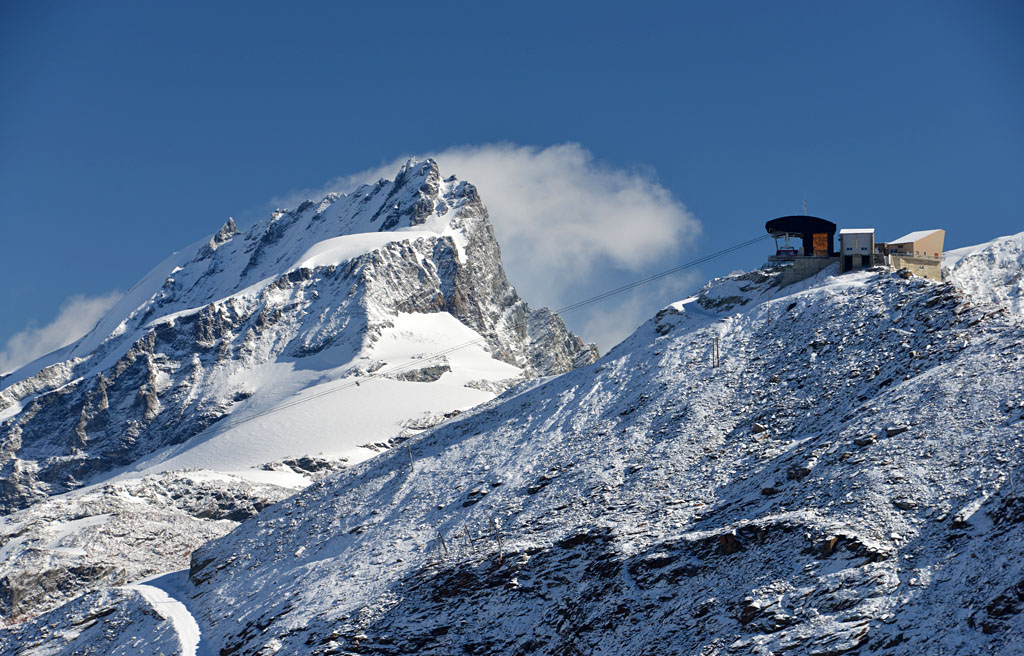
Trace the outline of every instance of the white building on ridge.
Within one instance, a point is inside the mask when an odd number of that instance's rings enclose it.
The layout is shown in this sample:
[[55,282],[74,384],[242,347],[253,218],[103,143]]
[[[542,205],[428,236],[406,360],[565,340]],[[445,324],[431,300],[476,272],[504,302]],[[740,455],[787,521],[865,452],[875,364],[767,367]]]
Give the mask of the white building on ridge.
[[839,231],[840,241],[840,271],[844,272],[871,267],[873,263],[873,256],[875,249],[874,228],[862,228],[858,229],[844,228]]

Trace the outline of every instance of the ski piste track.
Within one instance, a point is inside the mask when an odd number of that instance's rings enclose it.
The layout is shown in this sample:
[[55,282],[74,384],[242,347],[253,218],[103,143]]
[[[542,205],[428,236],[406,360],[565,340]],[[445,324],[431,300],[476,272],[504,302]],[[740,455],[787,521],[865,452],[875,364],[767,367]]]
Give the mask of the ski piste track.
[[201,636],[201,631],[194,617],[186,606],[180,601],[169,594],[168,589],[175,593],[175,580],[182,579],[188,574],[182,570],[151,579],[146,583],[130,584],[124,587],[139,593],[160,616],[171,621],[177,634],[181,647],[181,656],[198,656]]

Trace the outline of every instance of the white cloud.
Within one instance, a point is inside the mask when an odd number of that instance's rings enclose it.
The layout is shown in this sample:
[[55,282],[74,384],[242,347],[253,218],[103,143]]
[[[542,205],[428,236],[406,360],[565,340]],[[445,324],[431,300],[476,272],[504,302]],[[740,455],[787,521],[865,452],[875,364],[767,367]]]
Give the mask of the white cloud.
[[99,320],[122,296],[121,292],[114,291],[100,296],[92,297],[77,295],[70,297],[62,304],[58,316],[50,323],[39,328],[31,322],[26,328],[10,337],[0,355],[0,372],[9,372],[42,356],[75,341],[92,329]]
[[[477,186],[497,231],[506,262],[542,265],[550,272],[553,266],[578,277],[585,274],[602,259],[629,270],[640,271],[644,264],[692,241],[700,232],[700,222],[648,171],[628,171],[599,163],[590,152],[578,144],[570,143],[543,148],[505,144],[454,147],[441,152],[415,155],[419,159],[434,158],[445,176],[453,173]],[[280,204],[295,204],[298,200],[317,199],[329,191],[349,191],[357,185],[391,177],[409,157],[405,155],[388,164],[358,174],[335,179],[319,191],[309,191],[274,200]]]
[[[659,261],[693,243],[700,232],[700,223],[670,191],[660,184],[652,172],[616,168],[600,162],[580,144],[570,143],[543,148],[505,144],[453,147],[441,152],[416,154],[417,159],[434,158],[445,176],[453,174],[476,185],[489,211],[502,251],[509,278],[530,304],[558,307],[650,272]],[[391,177],[409,157],[405,156],[377,168],[333,180],[323,188],[274,199],[277,205],[288,207],[308,198],[317,200],[329,191],[349,191],[359,184]],[[609,337],[622,331],[603,331],[602,347],[610,346]],[[586,321],[579,328],[586,339],[596,339],[585,331]],[[627,333],[636,327],[634,323],[623,328]]]
[[442,168],[458,173],[477,186],[491,214],[510,263],[546,268],[551,273],[585,275],[603,259],[630,270],[640,271],[645,263],[674,249],[698,235],[699,223],[676,198],[650,175],[610,168],[597,163],[591,154],[576,143],[541,149],[503,145],[453,149],[435,156]]

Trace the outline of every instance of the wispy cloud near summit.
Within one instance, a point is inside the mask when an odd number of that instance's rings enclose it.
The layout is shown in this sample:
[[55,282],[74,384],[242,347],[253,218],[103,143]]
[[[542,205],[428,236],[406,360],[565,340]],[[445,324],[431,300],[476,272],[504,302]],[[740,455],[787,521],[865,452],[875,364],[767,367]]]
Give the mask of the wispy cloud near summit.
[[10,337],[0,354],[0,373],[7,373],[39,357],[73,342],[83,336],[94,327],[97,322],[122,296],[121,292],[114,291],[103,295],[92,297],[77,295],[70,297],[62,304],[58,316],[50,323],[40,327],[32,324]]
[[[672,193],[659,183],[653,172],[616,168],[600,162],[580,144],[570,143],[541,148],[504,143],[454,147],[440,152],[414,154],[417,159],[435,158],[444,176],[453,174],[476,185],[493,221],[510,279],[530,303],[559,306],[587,293],[590,279],[606,276],[608,268],[624,273],[639,273],[656,260],[689,245],[700,234],[701,224]],[[393,177],[408,155],[379,167],[333,180],[324,187],[274,199],[280,206],[293,206],[308,198],[315,200],[330,191],[348,192],[360,184]],[[636,326],[624,326],[622,337]]]

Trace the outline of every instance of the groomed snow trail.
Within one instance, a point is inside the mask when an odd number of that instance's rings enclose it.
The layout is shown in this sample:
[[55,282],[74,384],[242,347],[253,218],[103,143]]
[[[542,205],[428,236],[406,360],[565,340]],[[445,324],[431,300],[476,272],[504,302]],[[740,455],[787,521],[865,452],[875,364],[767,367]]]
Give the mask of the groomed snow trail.
[[200,639],[200,630],[197,622],[186,606],[178,600],[173,598],[163,589],[147,584],[133,584],[125,587],[138,591],[143,598],[163,617],[171,621],[179,638],[182,656],[196,656]]

